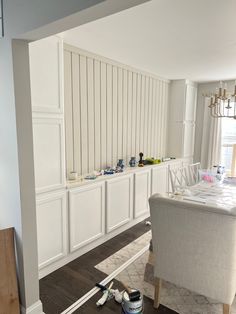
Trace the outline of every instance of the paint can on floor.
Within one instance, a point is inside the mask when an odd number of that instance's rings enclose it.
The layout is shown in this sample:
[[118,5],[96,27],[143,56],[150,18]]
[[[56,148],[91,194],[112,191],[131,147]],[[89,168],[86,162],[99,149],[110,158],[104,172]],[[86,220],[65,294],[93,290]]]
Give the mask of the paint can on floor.
[[[124,290],[122,297],[122,314],[143,314],[143,299],[141,294],[139,300],[134,301],[130,301],[128,293],[125,291]],[[132,289],[132,291],[135,291],[135,289]]]

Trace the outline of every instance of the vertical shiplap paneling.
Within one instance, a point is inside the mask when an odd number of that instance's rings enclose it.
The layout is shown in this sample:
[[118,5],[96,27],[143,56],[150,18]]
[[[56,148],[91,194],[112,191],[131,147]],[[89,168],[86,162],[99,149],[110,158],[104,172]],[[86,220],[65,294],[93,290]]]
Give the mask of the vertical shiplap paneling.
[[127,154],[127,123],[128,105],[128,71],[125,69],[123,69],[123,142],[122,140],[123,146],[123,150],[122,148],[123,153],[123,157],[126,161],[128,157]]
[[161,81],[158,80],[158,95],[157,99],[158,103],[158,108],[157,112],[158,114],[158,118],[157,116],[158,120],[157,137],[159,139],[158,142],[158,156],[161,156],[161,143],[160,139],[161,133]]
[[101,109],[101,62],[97,60],[94,60],[94,108],[95,112],[94,113],[95,119],[94,128],[95,148],[95,170],[99,170],[101,167]]
[[106,136],[107,138],[106,118],[107,95],[106,88],[107,88],[106,83],[107,85],[107,79],[106,74],[107,76],[106,69],[106,65],[103,61],[101,64],[101,164],[102,168],[105,168],[107,165],[107,156],[106,152],[107,146],[107,141]]
[[158,105],[157,100],[158,82],[156,79],[154,82],[155,89],[154,94],[154,106],[153,121],[154,125],[153,126],[153,143],[154,151],[153,155],[157,157],[158,157],[157,150],[158,152],[158,146],[157,129],[158,117],[157,113]]
[[156,156],[155,153],[155,144],[154,139],[155,121],[155,100],[156,86],[156,82],[154,79],[152,82],[153,86],[152,87],[152,107],[151,124],[151,132],[150,136],[151,140],[150,144],[151,148],[151,156]]
[[166,137],[165,139],[166,123],[166,106],[165,102],[166,96],[166,85],[167,84],[163,83],[163,97],[162,101],[163,111],[163,118],[162,131],[163,129],[162,138],[162,156],[165,156],[165,147],[166,147],[165,143]]
[[149,77],[145,76],[145,98],[144,115],[144,151],[143,149],[144,156],[145,158],[148,154],[148,122],[149,104]]
[[68,47],[65,51],[65,111],[67,172],[74,170],[81,174],[85,174],[103,168],[116,165],[118,158],[124,158],[127,164],[131,156],[137,156],[141,150],[145,156],[162,157],[166,152],[167,111],[169,84],[165,81],[131,69],[125,66],[117,65],[111,61],[100,58],[76,49],[68,50]]
[[107,90],[106,88],[107,94],[107,138],[107,166],[111,166],[113,165],[112,154],[112,131],[113,133],[112,124],[113,119],[112,110],[112,66],[109,64],[107,64]]
[[136,155],[135,149],[136,137],[136,115],[137,97],[137,73],[133,73],[132,82],[132,96],[133,94],[132,101],[132,112],[131,119],[132,123],[131,128],[132,128],[131,135],[132,136],[131,141],[131,155],[134,156]]
[[90,172],[94,171],[95,167],[94,159],[95,155],[94,148],[95,148],[95,144],[94,123],[94,74],[94,70],[93,59],[91,58],[87,58],[87,88],[88,96],[87,94],[88,100],[88,168],[89,172]]
[[140,114],[141,96],[141,76],[139,73],[137,76],[137,97],[136,104],[137,102],[136,111],[136,122],[135,135],[136,133],[135,140],[135,152],[137,157],[140,151]]
[[118,68],[118,85],[117,89],[118,95],[117,104],[118,102],[117,113],[117,130],[118,128],[117,135],[117,149],[118,159],[123,158],[123,149],[122,145],[123,139],[123,86],[122,82],[123,78],[122,68]]
[[[163,108],[164,110],[163,105],[163,87],[164,83],[162,82],[160,82],[160,117],[161,115],[160,120],[160,133],[163,129],[163,115],[164,113]],[[162,157],[163,149],[163,138],[161,135],[160,140],[160,154]]]
[[113,115],[112,119],[113,123],[113,138],[112,142],[113,160],[113,165],[115,165],[117,161],[117,138],[118,134],[117,129],[117,106],[118,96],[117,87],[118,81],[117,77],[118,73],[117,67],[112,66],[112,73],[113,91]]
[[145,76],[143,75],[141,75],[141,98],[140,115],[140,141],[139,139],[140,145],[140,152],[144,152],[144,135],[145,117],[145,87],[146,83]]
[[64,77],[65,101],[66,104],[65,109],[65,129],[66,151],[66,166],[67,174],[74,169],[74,168],[73,158],[74,154],[70,152],[74,152],[73,145],[73,122],[72,103],[73,105],[72,96],[72,62],[71,57],[72,59],[72,53],[67,51],[65,51],[64,58]]
[[88,173],[88,99],[87,94],[88,96],[87,85],[87,59],[86,57],[81,55],[80,58],[80,80],[79,78],[80,86],[80,97],[81,103],[80,101],[81,109],[80,123],[81,125],[81,163],[82,173]]
[[73,130],[73,146],[74,150],[73,159],[74,169],[80,174],[82,173],[81,162],[81,124],[75,122],[80,121],[81,108],[80,103],[80,57],[78,54],[72,53],[72,78],[73,110],[73,124],[72,122]]
[[132,86],[133,88],[132,79],[132,72],[130,71],[128,71],[128,102],[127,121],[127,157],[126,161],[128,164],[129,158],[130,156],[131,158],[132,153],[131,149],[132,145],[132,108],[132,99],[133,95],[131,94],[133,93]]
[[148,135],[147,142],[147,155],[150,157],[152,157],[152,153],[151,138],[152,119],[152,96],[153,80],[151,77],[149,80],[149,93],[148,110],[148,122],[147,127],[148,127],[147,131]]
[[168,98],[169,94],[168,91],[168,87],[166,83],[164,83],[165,94],[164,92],[164,94],[165,96],[163,100],[164,110],[164,114],[163,119],[164,119],[163,136],[163,156],[166,156],[167,149],[166,151],[167,145],[166,146],[167,139],[167,135],[168,127],[167,123],[168,113],[168,105],[167,105],[169,100]]

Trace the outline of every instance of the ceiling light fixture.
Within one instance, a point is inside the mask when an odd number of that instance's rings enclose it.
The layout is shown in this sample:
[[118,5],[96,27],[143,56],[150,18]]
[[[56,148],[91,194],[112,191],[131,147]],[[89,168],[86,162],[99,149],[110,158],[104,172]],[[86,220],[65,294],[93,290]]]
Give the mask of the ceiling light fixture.
[[208,107],[209,107],[211,112],[211,116],[215,118],[225,118],[223,117],[236,119],[236,80],[235,83],[234,94],[231,94],[227,92],[227,85],[228,84],[224,83],[224,89],[223,87],[223,83],[224,82],[220,81],[219,86],[219,88],[216,88],[216,90],[215,94],[208,95],[204,95],[210,98],[210,103]]

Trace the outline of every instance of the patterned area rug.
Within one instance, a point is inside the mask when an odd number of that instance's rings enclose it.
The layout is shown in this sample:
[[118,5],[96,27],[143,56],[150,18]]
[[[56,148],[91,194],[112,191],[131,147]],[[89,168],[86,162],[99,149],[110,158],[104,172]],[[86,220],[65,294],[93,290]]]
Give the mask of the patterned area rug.
[[[164,281],[162,285],[161,296],[161,304],[181,314],[222,314],[222,305],[213,300],[197,294],[185,289]],[[151,267],[147,267],[149,252],[146,252],[139,258],[116,277],[116,279],[130,286],[140,290],[144,295],[152,299],[154,294],[154,288],[152,284],[152,278],[153,276]],[[151,230],[139,238],[109,257],[94,267],[107,274],[111,273],[134,255],[141,249],[148,244],[151,238]],[[236,298],[232,307],[232,314],[236,314]]]

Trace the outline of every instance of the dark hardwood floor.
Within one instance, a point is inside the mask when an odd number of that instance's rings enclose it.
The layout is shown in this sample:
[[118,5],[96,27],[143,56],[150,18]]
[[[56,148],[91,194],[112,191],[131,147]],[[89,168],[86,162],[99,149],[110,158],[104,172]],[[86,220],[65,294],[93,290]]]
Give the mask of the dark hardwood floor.
[[[145,225],[145,221],[142,222],[131,228],[94,249],[45,277],[40,280],[40,296],[45,314],[59,314],[71,305],[94,287],[95,283],[103,280],[107,275],[93,267],[103,260],[122,248],[139,237],[150,229],[150,227]],[[93,297],[74,313],[82,313],[91,314],[101,312],[105,314],[121,313],[121,306],[113,300],[106,303],[106,305],[101,308],[96,308],[96,302],[98,298],[98,294]],[[144,299],[145,313],[150,314],[174,314],[175,312],[162,306],[159,307],[158,311],[153,308],[153,301],[145,296]],[[114,287],[122,290],[123,288],[120,282],[114,280]]]

